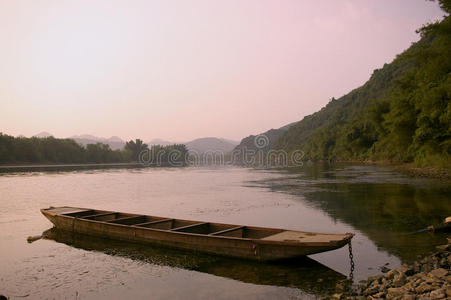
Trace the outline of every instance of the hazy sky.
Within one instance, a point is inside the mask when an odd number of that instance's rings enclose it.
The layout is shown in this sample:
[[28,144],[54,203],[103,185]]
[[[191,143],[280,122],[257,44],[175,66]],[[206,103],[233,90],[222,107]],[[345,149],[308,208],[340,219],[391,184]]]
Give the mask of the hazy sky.
[[184,141],[199,137],[214,136],[239,140],[243,137],[286,125],[318,110],[333,96],[337,98],[364,83],[375,69],[383,66],[419,38],[415,30],[428,21],[436,19],[444,14],[435,3],[423,0],[345,0],[341,1],[281,0],[222,0],[190,1],[186,0],[134,1],[95,0],[83,1],[0,0],[0,133],[30,136],[41,131],[48,131],[58,137],[87,133],[106,137],[117,135],[123,138],[141,138],[146,141],[158,137],[171,140]]

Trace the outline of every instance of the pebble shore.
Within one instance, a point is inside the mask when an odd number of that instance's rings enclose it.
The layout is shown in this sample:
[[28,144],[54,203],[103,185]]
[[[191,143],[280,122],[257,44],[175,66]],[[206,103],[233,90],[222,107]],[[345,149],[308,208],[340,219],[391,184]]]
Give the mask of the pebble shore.
[[431,299],[451,299],[451,273],[450,269],[451,263],[451,238],[448,238],[448,243],[445,245],[438,246],[436,252],[411,265],[404,265],[400,268],[395,270],[390,270],[384,274],[368,278],[364,283],[354,286],[346,291],[335,294],[324,299],[402,299],[409,300],[420,299],[424,300]]

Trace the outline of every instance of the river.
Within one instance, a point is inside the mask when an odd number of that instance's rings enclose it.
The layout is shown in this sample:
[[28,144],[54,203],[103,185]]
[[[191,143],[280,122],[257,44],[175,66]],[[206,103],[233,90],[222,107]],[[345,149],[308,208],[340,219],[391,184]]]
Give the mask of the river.
[[320,232],[355,233],[352,243],[355,268],[352,274],[355,282],[380,273],[382,267],[393,268],[412,261],[434,249],[436,245],[445,243],[445,235],[427,233],[409,234],[430,224],[438,223],[451,214],[451,184],[442,181],[408,177],[386,167],[371,166],[314,164],[293,169],[254,169],[234,167],[136,168],[66,171],[0,173],[0,294],[15,298],[122,299],[126,298],[179,299],[228,299],[232,298],[259,299],[313,298],[334,289],[336,283],[351,275],[348,246],[337,250],[310,256],[297,262],[263,264],[167,249],[129,244],[80,236],[69,236],[56,233],[33,243],[27,243],[27,237],[41,234],[53,226],[40,214],[39,209],[51,206],[75,206],[179,218]]

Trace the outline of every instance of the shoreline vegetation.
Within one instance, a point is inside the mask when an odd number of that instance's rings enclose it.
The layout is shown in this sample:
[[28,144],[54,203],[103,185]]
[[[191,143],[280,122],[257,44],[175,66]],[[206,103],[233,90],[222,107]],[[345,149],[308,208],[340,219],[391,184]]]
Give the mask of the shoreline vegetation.
[[[28,166],[39,165],[43,167],[59,165],[63,166],[72,165],[88,165],[97,166],[103,164],[138,164],[141,153],[146,153],[146,159],[149,161],[155,161],[164,166],[170,162],[180,165],[185,165],[184,156],[187,152],[186,146],[182,144],[177,144],[165,146],[155,145],[150,148],[140,139],[133,140],[126,142],[125,147],[121,150],[112,150],[108,144],[101,143],[82,145],[71,139],[62,139],[51,137],[45,137],[41,138],[35,137],[28,138],[24,137],[16,137],[4,134],[0,132],[0,167],[5,168],[13,166]],[[176,157],[168,155],[175,151],[180,155]]]
[[22,172],[47,171],[70,170],[93,169],[121,168],[139,168],[144,167],[140,164],[135,162],[130,162],[128,163],[95,163],[67,164],[27,164],[5,165],[0,165],[0,173],[17,172]]

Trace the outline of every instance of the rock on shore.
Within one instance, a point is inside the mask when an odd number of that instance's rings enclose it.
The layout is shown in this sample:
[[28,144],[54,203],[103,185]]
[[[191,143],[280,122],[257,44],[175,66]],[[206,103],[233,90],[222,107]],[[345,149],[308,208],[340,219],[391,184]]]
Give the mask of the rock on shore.
[[451,239],[448,239],[448,244],[437,247],[438,251],[431,255],[411,265],[404,265],[398,269],[389,271],[385,274],[368,278],[365,283],[354,288],[351,292],[335,294],[328,299],[413,299],[451,299],[451,273],[450,269],[451,263]]

